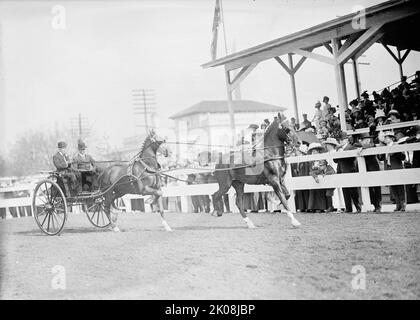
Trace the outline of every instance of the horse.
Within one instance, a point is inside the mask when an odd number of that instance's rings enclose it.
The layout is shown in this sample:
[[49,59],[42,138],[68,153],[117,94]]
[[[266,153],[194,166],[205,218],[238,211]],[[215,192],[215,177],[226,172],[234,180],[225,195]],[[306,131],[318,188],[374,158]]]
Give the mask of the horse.
[[[290,196],[284,182],[284,177],[286,172],[285,151],[285,143],[291,140],[296,141],[297,139],[295,132],[289,127],[287,119],[283,114],[279,113],[265,131],[262,139],[254,145],[253,150],[249,150],[242,154],[242,161],[236,161],[232,165],[232,156],[237,156],[237,152],[222,156],[223,161],[217,163],[213,174],[217,181],[219,186],[218,190],[213,194],[214,204],[214,215],[221,216],[223,211],[222,196],[233,186],[236,191],[236,204],[242,217],[249,228],[256,228],[245,212],[243,204],[244,188],[245,184],[267,184],[271,186],[285,208],[293,226],[296,227],[300,226],[300,222],[295,218],[289,207],[287,200]],[[249,157],[251,152],[258,155],[255,160],[249,161],[244,161],[245,156]]]
[[167,141],[155,134],[154,130],[150,130],[147,135],[140,150],[134,158],[129,164],[115,164],[103,169],[102,175],[98,178],[102,190],[112,187],[109,191],[105,193],[104,208],[105,213],[110,221],[112,230],[118,232],[120,231],[117,225],[117,215],[113,216],[111,213],[111,208],[115,200],[126,194],[152,195],[154,198],[153,205],[157,206],[157,210],[160,214],[162,223],[166,231],[172,231],[171,227],[169,226],[164,217],[162,195],[161,187],[162,187],[161,177],[158,172],[160,168],[156,158],[157,152],[161,153],[167,157],[170,155],[170,150],[162,145]]

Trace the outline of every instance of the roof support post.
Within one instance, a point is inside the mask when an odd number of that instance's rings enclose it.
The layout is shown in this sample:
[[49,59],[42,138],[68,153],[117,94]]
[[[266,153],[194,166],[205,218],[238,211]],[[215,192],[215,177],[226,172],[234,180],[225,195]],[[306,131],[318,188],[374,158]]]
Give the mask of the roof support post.
[[304,55],[294,67],[293,58],[293,54],[289,52],[288,57],[288,65],[287,65],[282,61],[280,57],[274,57],[274,58],[285,70],[289,75],[290,77],[291,83],[292,95],[294,107],[294,112],[297,124],[298,122],[299,124],[299,116],[297,100],[296,84],[295,79],[295,75],[298,70],[302,65],[307,58]]
[[399,48],[397,48],[397,52],[398,62],[400,74],[400,78],[403,77],[403,70],[402,66],[403,62],[401,58],[401,52]]
[[230,83],[231,83],[230,78],[230,71],[225,68],[225,74],[227,93],[227,98],[229,115],[230,119],[231,137],[231,145],[234,146],[235,144],[235,139],[236,135],[235,130],[235,122],[232,99],[233,101],[232,92],[232,91]]
[[297,102],[297,95],[296,91],[295,74],[293,63],[293,57],[291,53],[289,53],[288,56],[289,65],[289,69],[293,71],[289,73],[290,75],[291,85],[293,100],[294,111],[296,120],[296,123],[300,124],[299,117]]
[[347,96],[345,79],[345,75],[343,63],[339,61],[339,50],[341,46],[340,40],[334,37],[331,42],[333,51],[334,59],[334,67],[336,82],[338,97],[340,104],[339,112],[340,114],[340,123],[342,131],[346,131],[347,127],[346,124],[345,111],[347,107]]
[[359,70],[358,65],[357,58],[353,57],[355,58],[352,58],[353,66],[354,76],[356,92],[358,99],[360,96],[360,83]]

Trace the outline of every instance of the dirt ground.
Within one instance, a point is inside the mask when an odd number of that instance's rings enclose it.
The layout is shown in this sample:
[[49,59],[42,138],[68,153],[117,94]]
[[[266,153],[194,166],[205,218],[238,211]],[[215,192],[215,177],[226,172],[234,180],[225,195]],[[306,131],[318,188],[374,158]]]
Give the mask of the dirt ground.
[[[257,214],[249,215],[258,228],[250,231],[238,214],[225,214],[221,219],[205,214],[167,213],[167,221],[175,231],[165,232],[156,214],[120,213],[121,234],[93,228],[84,215],[70,215],[62,236],[49,237],[41,233],[32,217],[0,221],[1,247],[1,276],[0,299],[420,299],[420,214],[412,212],[403,214],[296,214],[303,226],[298,229],[292,228],[285,214]],[[366,270],[365,289],[353,289],[352,281],[357,274],[352,274],[352,267],[360,265]],[[57,266],[65,271],[65,289],[54,289],[57,273]]]

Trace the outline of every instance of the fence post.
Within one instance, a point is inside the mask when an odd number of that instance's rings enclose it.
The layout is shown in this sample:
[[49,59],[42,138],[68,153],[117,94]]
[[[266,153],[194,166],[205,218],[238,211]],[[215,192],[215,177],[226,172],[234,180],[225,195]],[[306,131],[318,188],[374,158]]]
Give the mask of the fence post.
[[[371,207],[369,189],[368,187],[361,187],[362,207],[362,211],[367,212]],[[365,173],[367,172],[365,158],[362,156],[358,156],[357,159],[359,173]]]

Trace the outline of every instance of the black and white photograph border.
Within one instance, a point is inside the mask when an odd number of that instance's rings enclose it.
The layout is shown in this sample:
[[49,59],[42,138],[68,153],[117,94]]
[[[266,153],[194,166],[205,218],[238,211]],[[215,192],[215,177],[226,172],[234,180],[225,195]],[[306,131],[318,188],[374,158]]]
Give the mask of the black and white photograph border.
[[[420,2],[415,0],[166,0],[16,1],[0,0],[0,300],[178,300],[159,307],[160,315],[196,317],[213,315],[256,316],[259,300],[418,300],[420,296],[420,119],[420,42],[414,31],[419,29]],[[219,301],[208,306],[179,304],[180,300]]]

